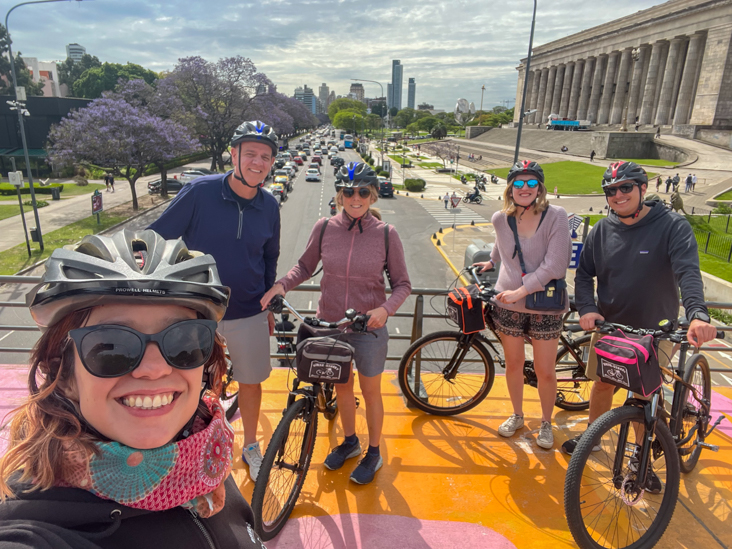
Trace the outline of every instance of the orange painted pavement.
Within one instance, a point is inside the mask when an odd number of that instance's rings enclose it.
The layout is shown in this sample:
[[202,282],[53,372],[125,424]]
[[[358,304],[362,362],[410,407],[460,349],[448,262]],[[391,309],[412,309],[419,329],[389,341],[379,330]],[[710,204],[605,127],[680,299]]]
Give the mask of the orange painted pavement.
[[[381,452],[385,463],[370,486],[357,486],[348,478],[358,459],[349,460],[341,471],[329,471],[322,466],[328,451],[344,438],[338,417],[330,423],[320,416],[315,451],[300,499],[288,524],[279,536],[266,544],[270,549],[301,548],[311,549],[448,548],[548,548],[575,547],[564,518],[563,503],[564,477],[569,458],[558,450],[564,441],[585,429],[586,412],[567,412],[555,408],[555,450],[546,452],[533,442],[541,422],[537,391],[525,386],[526,427],[509,440],[497,435],[497,427],[512,412],[503,376],[497,376],[490,394],[481,405],[464,415],[449,417],[432,416],[406,408],[393,372],[384,374],[382,385],[386,414]],[[671,524],[657,548],[697,548],[732,547],[732,436],[732,423],[724,422],[726,433],[715,433],[708,441],[721,447],[718,454],[705,449],[693,474],[682,476],[680,498]],[[287,371],[276,370],[265,384],[259,440],[268,441],[280,418],[287,397]],[[253,484],[238,456],[235,461],[235,477],[244,495],[250,500]],[[715,399],[732,419],[732,388],[718,389]],[[357,432],[363,444],[366,439],[366,422],[362,403],[358,411]],[[242,440],[241,421],[234,421],[239,456]]]

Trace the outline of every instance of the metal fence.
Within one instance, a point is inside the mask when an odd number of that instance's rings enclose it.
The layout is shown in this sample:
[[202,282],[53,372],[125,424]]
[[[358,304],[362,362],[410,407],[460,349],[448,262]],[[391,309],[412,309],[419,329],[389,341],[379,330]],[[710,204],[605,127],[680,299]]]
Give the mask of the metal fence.
[[694,229],[694,233],[700,253],[704,253],[728,262],[732,261],[732,238],[716,233],[699,229]]

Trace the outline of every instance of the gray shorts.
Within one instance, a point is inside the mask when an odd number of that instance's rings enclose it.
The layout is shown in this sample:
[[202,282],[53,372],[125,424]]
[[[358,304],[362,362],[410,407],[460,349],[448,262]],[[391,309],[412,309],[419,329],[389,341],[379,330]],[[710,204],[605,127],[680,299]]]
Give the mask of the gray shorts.
[[264,382],[269,376],[272,370],[270,362],[270,340],[268,320],[268,311],[264,311],[252,317],[219,321],[218,331],[226,340],[228,349],[233,365],[233,378],[239,383],[255,385]]
[[380,328],[368,333],[348,333],[340,337],[339,340],[344,341],[353,346],[355,350],[354,357],[356,368],[360,374],[366,377],[373,377],[383,373],[387,356],[389,336],[387,326]]

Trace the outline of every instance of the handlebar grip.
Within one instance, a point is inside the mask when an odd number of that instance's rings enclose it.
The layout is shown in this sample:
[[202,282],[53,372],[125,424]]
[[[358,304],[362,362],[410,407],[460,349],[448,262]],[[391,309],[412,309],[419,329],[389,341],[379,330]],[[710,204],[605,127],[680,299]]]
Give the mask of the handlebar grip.
[[568,325],[564,326],[564,329],[569,332],[573,333],[585,331],[578,323],[577,325],[571,324],[573,325]]
[[725,339],[725,332],[723,331],[718,330],[716,335],[716,339]]

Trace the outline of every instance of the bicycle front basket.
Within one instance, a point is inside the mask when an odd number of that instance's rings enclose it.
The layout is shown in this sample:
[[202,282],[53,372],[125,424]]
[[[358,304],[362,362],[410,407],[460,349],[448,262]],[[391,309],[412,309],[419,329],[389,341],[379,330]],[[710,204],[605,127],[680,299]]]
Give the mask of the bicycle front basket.
[[311,383],[320,382],[340,384],[348,381],[351,372],[354,355],[354,348],[349,344],[336,338],[341,333],[336,330],[319,330],[308,325],[302,323],[298,331],[298,341],[296,353],[297,377],[302,381]]
[[656,391],[663,384],[653,336],[647,335],[642,337],[632,334],[626,334],[621,330],[617,329],[599,339],[595,345],[595,350],[598,362],[597,373],[602,381],[641,394],[646,397]]

